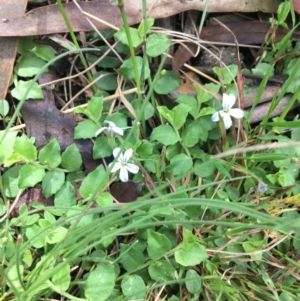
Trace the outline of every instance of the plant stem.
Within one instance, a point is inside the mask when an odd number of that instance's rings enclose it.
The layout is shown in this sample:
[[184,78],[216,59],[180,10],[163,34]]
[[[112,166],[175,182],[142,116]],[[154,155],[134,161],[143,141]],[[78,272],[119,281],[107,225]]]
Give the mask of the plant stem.
[[[77,49],[80,49],[77,39],[73,30],[71,24],[63,6],[61,2],[61,0],[57,0],[57,4],[61,14],[65,22],[74,44]],[[88,68],[88,66],[84,56],[81,51],[80,53],[79,51],[79,57],[81,62],[84,67],[84,68]],[[92,75],[89,70],[87,73],[87,76],[90,82],[94,81]],[[92,88],[94,92],[95,93],[99,92],[98,91],[95,85],[93,85]]]
[[141,92],[141,88],[140,79],[136,62],[134,49],[131,37],[129,30],[129,26],[124,8],[124,4],[123,0],[118,0],[118,6],[120,10],[121,15],[125,31],[127,37],[128,43],[129,48],[132,61],[136,84],[137,86],[137,91],[139,95]]

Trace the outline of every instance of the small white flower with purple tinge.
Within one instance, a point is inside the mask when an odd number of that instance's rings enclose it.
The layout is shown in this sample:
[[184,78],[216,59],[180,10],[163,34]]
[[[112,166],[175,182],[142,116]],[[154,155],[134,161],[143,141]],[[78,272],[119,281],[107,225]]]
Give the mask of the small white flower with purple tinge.
[[126,129],[128,129],[132,127],[127,127],[121,128],[116,126],[115,123],[114,123],[110,121],[106,120],[103,122],[109,125],[106,127],[102,127],[95,133],[95,137],[96,137],[101,133],[106,130],[109,136],[113,136],[114,134],[115,133],[119,135],[123,136],[125,128]]
[[113,154],[114,158],[117,158],[117,162],[109,164],[109,169],[112,165],[111,173],[118,171],[120,168],[120,173],[119,177],[122,182],[127,182],[128,180],[128,172],[135,174],[139,171],[139,167],[134,164],[130,163],[128,163],[133,153],[133,150],[131,149],[126,150],[124,154],[122,153],[120,148],[116,148],[113,150]]
[[211,119],[214,123],[219,121],[219,114],[223,120],[225,128],[225,129],[229,129],[231,127],[232,123],[231,117],[233,117],[239,119],[244,117],[244,111],[238,108],[232,108],[236,100],[235,96],[232,94],[227,95],[224,92],[223,97],[223,103],[222,101],[223,110],[221,110],[217,112],[212,115]]
[[257,186],[257,188],[258,192],[263,193],[264,193],[268,190],[268,186],[259,182]]

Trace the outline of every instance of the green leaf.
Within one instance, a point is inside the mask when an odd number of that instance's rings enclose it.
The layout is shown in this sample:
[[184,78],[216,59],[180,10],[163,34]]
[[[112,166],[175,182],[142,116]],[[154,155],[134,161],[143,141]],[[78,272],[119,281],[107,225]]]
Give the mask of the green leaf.
[[[131,80],[134,79],[135,79],[135,75],[133,66],[132,59],[130,58],[126,60],[125,60],[119,69],[119,73],[127,78]],[[150,70],[148,66],[145,66],[144,62],[142,57],[137,56],[135,57],[138,71],[139,77],[142,77],[143,77],[144,80],[148,78],[150,75]],[[142,72],[143,72],[143,76],[142,76]]]
[[171,41],[167,35],[159,33],[153,33],[147,38],[146,51],[147,55],[151,57],[156,57],[165,52],[170,47],[171,43]]
[[157,81],[154,87],[154,89],[157,94],[165,95],[175,90],[179,87],[181,82],[180,77],[176,75],[173,71],[165,71]]
[[[23,55],[22,55],[20,59],[17,63],[14,69],[14,71],[18,76],[25,77],[32,77],[38,74],[44,66],[46,64],[45,61],[36,56],[34,53],[28,52]],[[46,73],[49,70],[45,70]]]
[[[144,120],[148,120],[150,118],[154,116],[155,110],[152,104],[148,101],[145,105],[143,102],[143,108],[144,108],[142,113],[144,117]],[[131,103],[134,110],[137,116],[141,116],[141,107],[139,99],[135,98]],[[145,100],[142,101],[145,102]]]
[[21,37],[19,38],[18,47],[18,53],[22,55],[24,54],[33,48],[34,48],[35,44],[33,42],[33,36],[29,36],[31,37]]
[[193,294],[197,294],[201,292],[202,290],[202,279],[197,272],[191,269],[192,270],[188,270],[186,274],[185,283],[187,289],[189,293]]
[[148,33],[149,29],[153,26],[155,19],[151,18],[147,18],[149,19],[143,20],[142,21],[140,24],[138,28],[139,35],[142,37],[144,37],[144,35]]
[[166,146],[175,144],[175,143],[179,141],[179,139],[173,128],[169,125],[163,125],[156,127],[152,132],[149,139],[152,141],[156,140]]
[[34,187],[37,183],[41,182],[43,178],[45,175],[45,170],[42,168],[38,166],[30,164],[25,164],[27,165],[22,166],[19,172],[19,188],[23,188]]
[[64,183],[65,179],[65,175],[64,172],[60,171],[48,171],[44,177],[42,183],[42,187],[44,196],[47,198],[54,194],[61,188]]
[[80,187],[79,191],[81,196],[85,199],[90,198],[94,198],[101,190],[105,188],[109,181],[109,179],[106,171],[103,166],[104,165],[99,165],[94,171],[88,174],[88,175],[83,181]]
[[79,170],[82,163],[82,158],[79,150],[76,144],[74,143],[70,145],[69,145],[62,154],[61,159],[61,163],[62,167],[70,171],[71,172],[77,171]]
[[54,230],[47,234],[45,239],[47,243],[51,244],[55,244],[60,242],[64,240],[66,236],[67,232],[68,234],[68,229],[67,229],[63,227],[56,227]]
[[187,173],[192,168],[193,164],[193,162],[191,158],[184,154],[177,154],[179,155],[175,155],[170,161],[170,165],[167,167],[166,171],[170,173],[175,176],[179,175],[183,175]]
[[113,205],[113,198],[111,194],[107,192],[103,192],[97,199],[96,201],[98,205],[102,207],[104,206],[108,206]]
[[139,299],[143,300],[145,297],[147,291],[146,290],[146,286],[142,278],[138,275],[125,275],[121,282],[121,286],[123,294],[129,299],[127,300],[135,300]]
[[38,158],[41,164],[43,164],[48,166],[51,168],[55,168],[60,165],[61,161],[60,145],[56,139],[52,139],[49,143],[42,148],[39,153]]
[[107,71],[100,71],[93,74],[93,78],[94,80],[99,77],[101,76],[95,83],[96,86],[102,90],[107,91],[114,91],[117,87],[117,78],[116,74],[105,72]]
[[114,265],[105,263],[100,263],[95,270],[90,273],[86,281],[85,294],[86,298],[91,301],[97,300],[98,301],[105,301],[112,294],[115,284],[115,278]]
[[218,76],[219,80],[226,85],[229,85],[237,75],[237,71],[238,69],[237,65],[228,65],[227,68],[221,67],[223,68],[218,67],[214,67],[213,69],[214,73]]
[[78,108],[74,111],[76,111],[76,113],[80,113],[85,115],[97,123],[101,117],[102,116],[103,104],[103,96],[99,96],[95,95],[97,96],[93,96],[88,102],[87,108]]
[[[197,100],[199,104],[205,103],[213,98],[213,96],[204,90],[204,89],[197,85],[193,86],[195,87],[197,95]],[[215,92],[213,93],[218,93],[220,89],[221,86],[216,84],[211,83],[209,84],[205,84],[204,87],[210,91]]]
[[166,260],[162,260],[160,261],[156,261],[150,264],[148,271],[151,278],[159,283],[163,283],[167,281],[175,280],[175,276],[176,272],[174,267],[167,261]]
[[152,260],[156,260],[160,258],[165,255],[172,248],[172,244],[170,240],[163,234],[161,234],[157,232],[152,231],[151,229],[147,229],[147,242],[148,246],[147,249],[149,256]]
[[47,62],[48,62],[53,59],[54,59],[55,55],[53,48],[47,45],[44,45],[36,44],[34,48],[30,51],[33,53],[38,57],[43,60]]
[[[142,42],[142,39],[140,35],[138,30],[135,28],[133,28],[129,27],[129,31],[131,38],[131,40],[134,48],[135,47],[139,46]],[[114,37],[121,42],[126,45],[129,46],[129,45],[126,33],[125,28],[121,28],[119,31],[114,34]]]
[[5,100],[0,100],[0,114],[3,118],[4,117],[8,114],[9,110],[9,103]]
[[[4,163],[6,160],[8,158],[13,154],[14,150],[14,144],[17,138],[18,131],[9,131],[0,145],[0,165],[4,164]],[[0,139],[2,139],[4,135],[4,132],[0,132]]]
[[41,87],[35,82],[32,81],[34,80],[25,81],[21,80],[16,83],[15,87],[11,91],[11,95],[15,98],[20,101],[21,100],[25,97],[25,99],[42,99],[44,98]]
[[21,283],[21,279],[23,279],[24,267],[23,265],[19,263],[18,266],[14,265],[9,268],[8,271],[6,269],[6,276],[9,280],[7,283],[14,289],[12,290],[18,294],[20,294],[24,292],[23,283]]
[[75,139],[87,139],[92,138],[94,137],[96,132],[98,129],[98,125],[94,122],[91,120],[85,120],[81,122],[75,127],[74,136]]
[[207,160],[203,162],[202,160],[196,160],[195,164],[194,165],[194,173],[199,177],[208,177],[214,174],[215,169],[215,165],[213,161],[213,160],[208,158]]
[[19,182],[19,171],[21,167],[20,165],[16,165],[18,166],[14,166],[6,171],[3,175],[2,178],[2,182],[3,192],[7,198],[14,198],[18,194],[19,188],[18,184]]
[[198,105],[197,100],[193,97],[189,95],[184,94],[180,94],[176,100],[176,102],[180,104],[184,104],[190,107],[189,114],[195,118],[198,114]]
[[120,258],[120,262],[126,271],[130,273],[135,271],[139,269],[145,263],[144,248],[138,243],[134,244],[136,245],[131,246],[121,243],[120,245],[121,251]]
[[42,248],[44,245],[44,241],[45,233],[42,228],[35,224],[29,227],[26,227],[25,234],[31,246],[32,246],[35,248]]
[[14,144],[14,151],[17,153],[22,155],[24,159],[24,160],[32,162],[36,160],[37,158],[37,152],[36,148],[33,144],[32,140],[28,138],[24,133],[21,137],[17,138]]
[[180,129],[186,121],[187,115],[191,108],[188,106],[184,104],[180,104],[178,105],[172,109],[172,110],[174,114],[174,118],[173,125],[176,130]]
[[160,114],[168,121],[169,121],[169,123],[173,125],[174,116],[174,112],[173,112],[170,110],[165,106],[157,106],[157,109]]
[[187,124],[182,133],[182,140],[185,146],[187,147],[191,147],[195,145],[199,142],[200,138],[202,141],[206,141],[208,134],[208,132],[198,120],[196,120]]
[[[274,67],[267,63],[261,62],[256,65],[254,69],[252,69],[252,73],[255,75],[262,76],[262,77],[264,76],[268,73],[270,68],[273,69],[275,68]],[[274,76],[274,70],[273,70],[271,74],[271,77]]]
[[108,140],[109,138],[105,136],[98,136],[95,141],[94,143],[93,150],[93,159],[96,159],[108,157],[112,155],[113,150],[110,143],[108,143]]
[[60,216],[64,213],[71,207],[76,204],[76,194],[74,186],[69,182],[65,182],[62,186],[61,188],[56,194],[54,199],[55,209],[51,209],[51,212],[56,215]]
[[70,266],[67,262],[63,262],[60,266],[59,270],[52,276],[52,283],[61,291],[67,291],[70,285],[71,279],[71,273]]
[[200,244],[196,241],[196,237],[190,231],[186,229],[183,230],[183,235],[184,239],[183,240],[178,246],[176,251],[175,252],[175,258],[176,262],[183,266],[192,266],[200,264],[202,262],[208,258],[205,247]]
[[278,21],[279,25],[283,25],[283,24],[290,13],[291,11],[291,2],[287,1],[289,2],[280,3],[280,4],[277,11],[278,15]]

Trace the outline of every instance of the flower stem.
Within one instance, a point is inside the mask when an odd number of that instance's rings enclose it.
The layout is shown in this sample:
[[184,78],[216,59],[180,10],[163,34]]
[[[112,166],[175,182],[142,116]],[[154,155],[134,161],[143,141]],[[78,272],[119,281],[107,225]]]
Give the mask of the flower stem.
[[128,43],[129,48],[132,61],[136,84],[137,86],[137,91],[139,95],[141,92],[141,88],[140,79],[136,62],[134,49],[130,33],[129,29],[129,25],[128,23],[126,14],[124,8],[124,4],[123,0],[118,0],[118,5],[122,19],[125,31],[127,37]]

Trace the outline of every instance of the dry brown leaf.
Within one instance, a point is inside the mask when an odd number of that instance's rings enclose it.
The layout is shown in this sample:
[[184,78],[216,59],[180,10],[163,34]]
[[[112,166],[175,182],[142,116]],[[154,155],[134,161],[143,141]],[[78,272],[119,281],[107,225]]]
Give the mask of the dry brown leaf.
[[[48,5],[31,11],[22,17],[16,16],[11,16],[6,22],[0,22],[0,36],[28,36],[68,32],[67,28],[59,10],[57,5]],[[208,12],[251,12],[260,11],[272,13],[276,13],[278,6],[281,2],[280,0],[238,0],[211,0],[208,8]],[[188,10],[204,10],[205,1],[193,0],[147,0],[147,16],[153,18],[164,18]],[[110,4],[109,0],[96,0],[89,2],[79,2],[82,10],[117,27],[122,27],[122,20],[120,16],[119,8]],[[74,31],[89,31],[94,30],[75,5],[71,2],[64,4],[68,16]],[[129,24],[136,24],[142,21],[142,1],[130,0],[126,0],[124,5]],[[98,29],[107,29],[107,25],[94,21],[95,24]]]
[[[10,82],[11,77],[13,70],[16,54],[17,53],[18,39],[17,37],[0,37],[0,75],[1,73],[0,82],[0,99],[5,99]],[[11,1],[4,0],[0,0],[0,19],[3,23],[7,22],[10,18],[15,17],[21,16],[24,14],[27,4],[27,0],[9,0]]]

